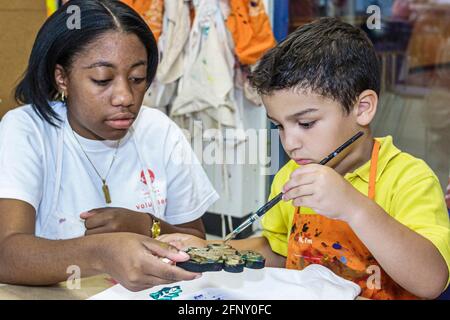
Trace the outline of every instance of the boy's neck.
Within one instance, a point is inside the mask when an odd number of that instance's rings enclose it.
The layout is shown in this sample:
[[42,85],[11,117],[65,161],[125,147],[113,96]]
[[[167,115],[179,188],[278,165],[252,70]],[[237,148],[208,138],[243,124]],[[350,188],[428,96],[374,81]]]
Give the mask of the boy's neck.
[[374,138],[370,132],[366,132],[366,134],[362,137],[358,144],[355,144],[355,148],[341,161],[333,167],[337,172],[343,176],[347,173],[352,172],[363,165],[371,159],[372,152],[374,143]]

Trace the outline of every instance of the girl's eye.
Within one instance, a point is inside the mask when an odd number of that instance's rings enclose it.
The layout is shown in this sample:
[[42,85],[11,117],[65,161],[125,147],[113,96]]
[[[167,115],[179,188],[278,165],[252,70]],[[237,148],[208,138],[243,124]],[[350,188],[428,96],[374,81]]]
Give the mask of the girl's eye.
[[141,78],[134,77],[130,78],[131,81],[137,84],[139,84],[146,80],[146,78]]
[[105,86],[111,81],[110,79],[102,80],[98,80],[92,79],[92,81],[96,84],[100,86]]
[[299,122],[299,125],[306,129],[308,129],[312,127],[316,122],[317,121],[313,121],[309,122],[304,122],[306,123]]

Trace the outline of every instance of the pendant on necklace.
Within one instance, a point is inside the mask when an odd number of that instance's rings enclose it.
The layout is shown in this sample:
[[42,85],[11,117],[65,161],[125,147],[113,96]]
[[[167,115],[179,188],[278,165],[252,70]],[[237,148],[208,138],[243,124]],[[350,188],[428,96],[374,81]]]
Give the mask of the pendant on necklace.
[[104,195],[106,203],[109,204],[111,203],[111,198],[108,186],[105,181],[103,181],[103,185],[102,188]]

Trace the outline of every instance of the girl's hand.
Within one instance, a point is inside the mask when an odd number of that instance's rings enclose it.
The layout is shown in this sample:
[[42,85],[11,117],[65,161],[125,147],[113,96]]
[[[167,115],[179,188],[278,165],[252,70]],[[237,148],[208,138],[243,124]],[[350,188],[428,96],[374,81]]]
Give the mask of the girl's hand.
[[146,213],[138,212],[122,208],[116,208],[106,207],[91,210],[80,214],[80,218],[85,219],[86,230],[85,235],[116,232],[127,232],[136,233],[148,236],[151,236],[151,228],[153,221],[152,216]]
[[194,236],[193,235],[177,233],[173,233],[171,234],[165,234],[158,237],[157,240],[167,243],[175,247],[180,250],[184,250],[190,247],[204,247],[209,243],[205,240]]
[[107,273],[126,288],[132,291],[140,291],[158,285],[171,283],[179,281],[193,280],[201,276],[201,274],[189,272],[175,266],[174,263],[188,260],[189,256],[185,253],[166,243],[155,240],[145,236],[131,233],[114,233],[116,234],[107,235],[101,243],[101,249],[97,254],[101,255],[101,262],[100,270]]

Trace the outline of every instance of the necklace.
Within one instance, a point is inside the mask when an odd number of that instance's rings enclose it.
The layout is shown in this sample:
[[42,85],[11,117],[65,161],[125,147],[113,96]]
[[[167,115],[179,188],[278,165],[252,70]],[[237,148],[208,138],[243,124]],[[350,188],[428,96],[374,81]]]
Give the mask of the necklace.
[[107,186],[106,180],[109,174],[115,160],[119,148],[120,142],[120,140],[118,140],[115,153],[114,154],[113,158],[110,165],[105,177],[103,178],[98,171],[91,160],[90,159],[87,154],[84,150],[80,142],[76,136],[72,128],[72,130],[73,134],[82,151],[89,162],[92,166],[99,178],[101,179],[102,183],[102,190],[105,198],[105,202],[108,204],[111,203],[111,198],[108,185]]

